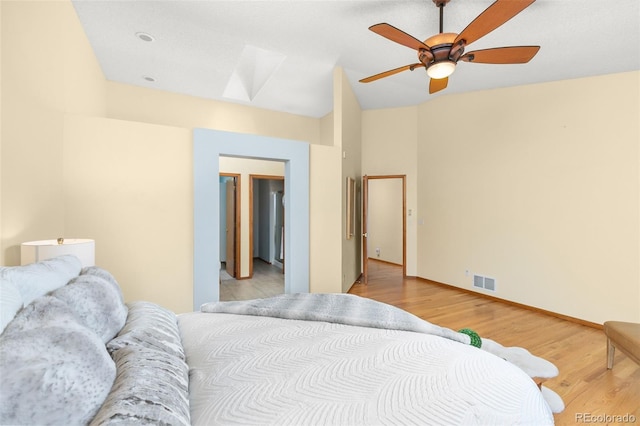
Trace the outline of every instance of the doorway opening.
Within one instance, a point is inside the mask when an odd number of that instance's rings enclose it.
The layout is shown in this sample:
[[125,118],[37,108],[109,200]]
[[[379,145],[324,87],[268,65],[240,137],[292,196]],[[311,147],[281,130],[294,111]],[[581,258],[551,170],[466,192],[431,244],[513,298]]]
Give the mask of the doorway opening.
[[[194,196],[194,233],[193,302],[194,310],[198,310],[202,304],[220,300],[219,289],[219,232],[219,178],[221,157],[260,159],[266,159],[284,162],[285,190],[284,198],[287,208],[285,212],[285,245],[287,249],[287,260],[285,264],[285,293],[308,293],[310,288],[309,253],[309,143],[258,135],[246,134],[209,129],[195,128],[193,132]],[[215,264],[212,268],[212,259]]]
[[284,275],[285,249],[285,225],[284,216],[285,212],[284,197],[284,176],[262,175],[251,174],[250,179],[250,195],[249,199],[250,205],[249,209],[250,217],[250,250],[252,254],[250,266],[250,276],[254,277],[254,261],[258,260],[281,269]]
[[247,180],[249,184],[248,195],[248,275],[235,278],[225,276],[221,271],[220,282],[220,301],[244,300],[269,297],[285,293],[285,250],[284,195],[285,177],[278,175],[270,175],[250,174]]
[[284,271],[284,227],[285,163],[281,161],[268,160],[256,158],[236,158],[220,156],[221,173],[220,196],[220,258],[221,259],[219,301],[243,300],[268,297],[284,293],[285,282]]
[[238,278],[240,275],[240,268],[241,264],[240,259],[241,236],[240,219],[241,195],[241,175],[232,173],[220,173],[220,252],[220,264],[221,268],[220,273],[220,278]]
[[402,277],[406,277],[406,175],[392,175],[370,176],[364,175],[362,183],[362,282],[367,285],[370,275],[369,261],[373,259],[377,261],[402,266]]

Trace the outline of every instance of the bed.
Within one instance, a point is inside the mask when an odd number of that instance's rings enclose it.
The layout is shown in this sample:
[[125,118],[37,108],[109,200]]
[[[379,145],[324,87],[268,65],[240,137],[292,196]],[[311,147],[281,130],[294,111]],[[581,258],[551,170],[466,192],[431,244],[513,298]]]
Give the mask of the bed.
[[201,311],[177,315],[154,303],[143,301],[125,303],[116,279],[106,270],[96,267],[81,269],[78,259],[68,255],[34,264],[0,269],[0,299],[2,303],[2,333],[0,337],[0,424],[35,424],[316,425],[450,424],[469,425],[553,425],[553,413],[562,409],[562,403],[555,393],[539,384],[540,378],[554,377],[558,372],[554,365],[520,348],[506,348],[469,330],[458,332],[426,322],[398,308],[356,296],[339,294],[299,294],[247,301],[203,304]]

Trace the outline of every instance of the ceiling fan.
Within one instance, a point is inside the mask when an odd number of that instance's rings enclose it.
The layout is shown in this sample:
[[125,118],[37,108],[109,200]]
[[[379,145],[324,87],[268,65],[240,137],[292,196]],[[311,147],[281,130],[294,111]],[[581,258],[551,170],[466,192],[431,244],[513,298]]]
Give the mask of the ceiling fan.
[[464,53],[467,46],[502,25],[533,3],[536,0],[497,0],[473,20],[460,34],[443,32],[443,14],[444,6],[451,0],[432,0],[440,10],[440,32],[423,42],[395,27],[386,23],[382,23],[371,26],[370,30],[390,40],[416,50],[419,62],[390,70],[364,78],[360,82],[367,83],[408,70],[424,67],[430,79],[429,90],[430,94],[440,91],[446,88],[448,84],[448,78],[455,70],[458,61],[493,64],[508,64],[525,63],[532,59],[539,50],[541,46],[522,46],[502,47],[479,50]]

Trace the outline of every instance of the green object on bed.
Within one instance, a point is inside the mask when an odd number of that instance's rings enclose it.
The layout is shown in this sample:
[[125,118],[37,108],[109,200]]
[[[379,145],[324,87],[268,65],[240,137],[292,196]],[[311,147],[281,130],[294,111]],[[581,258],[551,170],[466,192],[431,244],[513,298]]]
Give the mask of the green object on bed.
[[469,336],[471,340],[470,344],[478,348],[481,348],[482,344],[482,340],[478,334],[473,330],[468,328],[463,328],[457,332],[465,334]]

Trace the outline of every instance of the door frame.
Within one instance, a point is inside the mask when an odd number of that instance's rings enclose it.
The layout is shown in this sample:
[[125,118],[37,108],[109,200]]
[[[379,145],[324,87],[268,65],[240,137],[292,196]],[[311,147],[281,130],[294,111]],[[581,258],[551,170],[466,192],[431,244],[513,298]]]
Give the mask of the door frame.
[[406,243],[407,239],[406,235],[407,229],[406,202],[406,174],[399,175],[364,175],[362,178],[362,265],[363,284],[368,284],[368,250],[367,246],[368,230],[368,226],[367,222],[368,218],[369,189],[368,180],[393,179],[401,179],[402,185],[402,270],[403,278],[407,276],[406,271]]
[[218,176],[225,177],[230,177],[234,179],[235,183],[235,198],[234,239],[234,279],[240,279],[241,263],[241,256],[240,252],[241,242],[241,174],[220,172]]
[[212,267],[212,262],[219,258],[219,188],[220,156],[245,158],[265,159],[285,162],[285,240],[288,260],[285,265],[285,293],[309,293],[310,286],[310,146],[308,142],[258,135],[200,128],[193,128],[193,138],[193,244],[193,310],[199,310],[202,304],[219,300],[219,267]]
[[[253,231],[254,219],[254,205],[253,201],[254,197],[254,179],[265,180],[285,180],[285,176],[273,175],[251,174],[249,176],[249,250],[250,254],[249,259],[249,278],[253,278],[253,268],[254,264],[253,260],[254,242],[254,235]],[[283,274],[284,272],[284,258],[283,260]],[[281,243],[284,244],[284,241]]]

